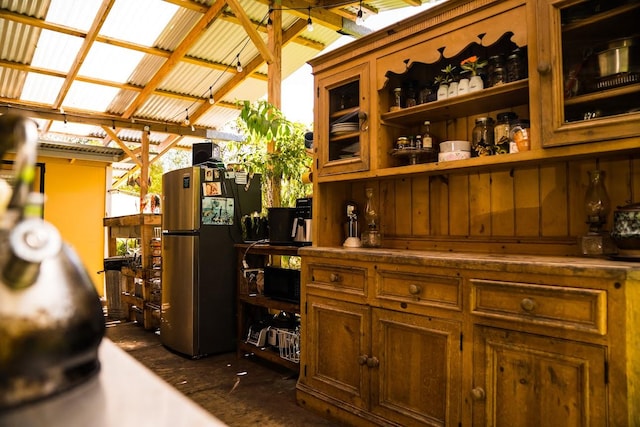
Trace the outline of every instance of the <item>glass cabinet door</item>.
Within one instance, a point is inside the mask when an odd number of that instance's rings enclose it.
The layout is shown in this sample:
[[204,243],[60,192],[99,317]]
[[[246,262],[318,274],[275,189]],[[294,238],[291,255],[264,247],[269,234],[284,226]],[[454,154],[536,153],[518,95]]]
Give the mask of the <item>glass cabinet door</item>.
[[368,92],[368,63],[354,68],[340,72],[319,80],[318,89],[319,100],[318,105],[319,110],[316,114],[317,144],[317,169],[320,176],[369,170],[369,158],[367,108]]
[[540,84],[542,142],[543,146],[551,146],[634,137],[639,135],[640,115],[640,32],[637,27],[640,16],[640,3],[636,0],[581,1],[559,0],[543,0],[538,3],[538,59],[537,68]]

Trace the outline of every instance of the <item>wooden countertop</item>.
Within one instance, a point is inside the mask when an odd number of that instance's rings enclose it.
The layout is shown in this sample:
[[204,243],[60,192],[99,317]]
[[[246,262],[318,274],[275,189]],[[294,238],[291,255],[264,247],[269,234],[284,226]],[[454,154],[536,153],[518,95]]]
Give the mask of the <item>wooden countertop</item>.
[[403,264],[424,266],[472,268],[476,270],[534,273],[539,272],[541,267],[545,268],[549,274],[571,274],[575,276],[583,275],[609,277],[616,274],[636,274],[640,281],[640,262],[623,261],[601,258],[543,256],[516,254],[511,255],[462,252],[427,251],[377,248],[356,248],[307,246],[299,249],[299,255],[303,257],[308,256],[332,258],[338,257],[371,262],[392,262],[402,259]]

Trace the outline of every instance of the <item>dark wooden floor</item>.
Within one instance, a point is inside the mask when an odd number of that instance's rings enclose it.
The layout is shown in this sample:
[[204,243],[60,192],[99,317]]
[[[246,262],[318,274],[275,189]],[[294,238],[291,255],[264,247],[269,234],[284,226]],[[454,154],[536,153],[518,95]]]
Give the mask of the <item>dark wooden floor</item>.
[[173,353],[161,344],[159,335],[151,331],[147,331],[135,322],[108,324],[107,337],[174,387],[230,426],[254,426],[269,427],[288,426],[323,427],[340,425],[298,406],[295,401],[296,374],[287,370],[251,357],[237,359],[235,353],[215,355],[193,360]]

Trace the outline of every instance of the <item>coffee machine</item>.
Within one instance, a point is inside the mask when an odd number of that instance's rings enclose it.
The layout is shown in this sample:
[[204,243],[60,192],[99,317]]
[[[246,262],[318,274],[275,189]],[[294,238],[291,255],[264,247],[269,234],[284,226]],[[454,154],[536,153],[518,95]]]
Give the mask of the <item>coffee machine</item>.
[[311,245],[311,237],[312,205],[312,197],[306,198],[298,198],[296,201],[295,211],[291,234],[294,244],[302,246]]

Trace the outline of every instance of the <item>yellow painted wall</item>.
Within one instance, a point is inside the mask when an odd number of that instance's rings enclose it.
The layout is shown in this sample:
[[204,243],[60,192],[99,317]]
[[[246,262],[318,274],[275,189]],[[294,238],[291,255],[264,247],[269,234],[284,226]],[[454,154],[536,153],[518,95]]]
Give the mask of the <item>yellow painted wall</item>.
[[45,164],[44,169],[44,186],[46,199],[44,209],[44,217],[58,229],[64,241],[73,248],[82,261],[94,283],[98,292],[102,296],[104,292],[104,274],[98,274],[103,268],[105,242],[103,220],[105,213],[106,185],[106,171],[109,164],[96,161],[87,161],[62,159],[46,157],[39,157],[37,161]]

